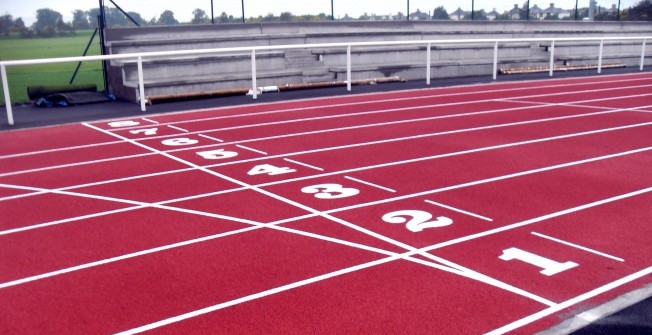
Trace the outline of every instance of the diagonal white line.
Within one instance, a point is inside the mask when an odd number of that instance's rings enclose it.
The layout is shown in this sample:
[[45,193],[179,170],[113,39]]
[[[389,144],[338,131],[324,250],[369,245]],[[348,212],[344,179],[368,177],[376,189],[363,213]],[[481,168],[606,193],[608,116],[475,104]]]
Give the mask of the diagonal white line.
[[390,192],[395,193],[396,193],[396,190],[382,186],[369,182],[355,178],[349,176],[345,176],[345,178],[356,182],[364,184],[370,186]]
[[254,152],[265,155],[269,155],[265,152],[260,150],[255,149],[242,145],[237,144],[236,146],[243,149]]
[[531,232],[531,234],[536,236],[556,242],[572,247],[598,255],[614,260],[621,262],[625,261],[624,259],[607,254],[596,250],[592,249],[576,244],[566,241],[549,236],[539,233],[535,232]]
[[177,130],[188,133],[189,131],[183,128],[182,128],[175,126],[171,125],[167,125],[167,127]]
[[301,162],[287,158],[284,158],[284,160],[295,164],[300,165],[316,170],[320,171],[324,171],[324,169],[316,166]]
[[223,143],[221,142],[225,142],[224,141],[218,138],[213,137],[203,134],[198,134],[198,136],[212,140],[218,142]]
[[478,218],[483,220],[492,222],[493,220],[487,217],[473,213],[467,211],[461,210],[461,209],[446,205],[436,202],[428,200],[425,200],[425,202],[441,207],[446,208],[450,210],[468,215],[474,217]]

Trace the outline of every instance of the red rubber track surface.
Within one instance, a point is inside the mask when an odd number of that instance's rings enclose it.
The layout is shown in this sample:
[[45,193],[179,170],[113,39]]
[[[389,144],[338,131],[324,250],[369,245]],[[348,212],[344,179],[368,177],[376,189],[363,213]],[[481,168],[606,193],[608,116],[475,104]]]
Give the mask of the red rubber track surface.
[[652,282],[652,85],[652,75],[643,73],[355,95],[194,111],[0,133],[0,334],[162,333],[257,334],[355,333],[360,334],[529,334],[546,329],[568,317]]

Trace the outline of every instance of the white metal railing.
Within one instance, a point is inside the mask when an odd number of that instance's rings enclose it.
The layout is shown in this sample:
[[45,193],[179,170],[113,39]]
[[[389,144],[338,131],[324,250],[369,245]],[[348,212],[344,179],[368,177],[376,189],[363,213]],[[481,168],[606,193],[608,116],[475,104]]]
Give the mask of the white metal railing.
[[137,61],[138,70],[139,92],[141,111],[146,111],[146,103],[143,72],[143,58],[152,57],[187,55],[191,54],[196,55],[211,53],[242,52],[251,53],[252,88],[253,99],[257,99],[256,69],[256,51],[263,51],[316,48],[333,48],[346,47],[347,77],[347,91],[351,91],[351,47],[411,45],[427,45],[426,68],[426,83],[430,86],[431,68],[431,45],[458,44],[494,44],[493,65],[493,79],[496,79],[498,59],[498,48],[501,43],[538,42],[550,42],[550,63],[549,76],[553,76],[554,52],[556,42],[573,41],[577,42],[588,41],[599,41],[598,62],[598,73],[601,73],[602,55],[604,41],[642,40],[642,45],[639,70],[643,71],[647,39],[652,39],[652,36],[630,36],[626,37],[561,37],[539,38],[493,39],[426,40],[364,42],[334,43],[288,45],[223,48],[153,52],[94,56],[23,60],[0,61],[0,71],[4,93],[8,121],[10,125],[14,125],[13,115],[9,91],[6,69],[8,67],[73,62],[133,59]]

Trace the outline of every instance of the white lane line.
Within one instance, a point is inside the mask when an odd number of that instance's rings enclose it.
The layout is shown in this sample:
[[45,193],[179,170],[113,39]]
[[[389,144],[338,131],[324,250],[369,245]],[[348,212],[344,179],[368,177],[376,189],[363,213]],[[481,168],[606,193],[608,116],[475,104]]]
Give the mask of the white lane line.
[[155,124],[159,124],[159,122],[146,118],[141,118],[141,120]]
[[345,178],[350,180],[364,184],[370,186],[384,190],[389,192],[396,193],[396,190],[382,186],[369,182],[355,178],[349,176],[345,176]]
[[652,274],[652,267],[649,267],[642,270],[600,287],[571,299],[521,319],[489,332],[484,335],[501,335],[527,325],[548,316],[584,301],[592,298],[643,277]]
[[[221,119],[235,118],[293,112],[298,112],[323,109],[327,108],[353,106],[395,102],[417,100],[431,99],[441,97],[450,97],[483,94],[533,90],[547,88],[555,88],[559,86],[559,83],[552,83],[551,85],[529,86],[507,88],[491,89],[485,90],[448,93],[431,95],[431,94],[407,97],[350,102],[326,105],[322,105],[307,107],[301,107],[286,109],[241,114],[225,116],[212,117],[175,121],[175,124],[196,122],[209,121]],[[584,86],[592,84],[596,85],[626,82],[639,81],[649,81],[649,78],[635,78],[610,81],[602,81],[595,83],[587,82],[565,83],[565,87],[576,86]],[[643,87],[648,85],[638,85],[634,86],[623,86],[615,88],[608,88],[600,90],[626,89]],[[487,102],[493,100],[470,100],[466,99],[462,104]],[[572,94],[596,91],[594,90],[581,90],[577,91],[565,91],[565,94]],[[110,129],[107,131],[114,131],[124,129],[138,128],[138,125],[133,127],[123,127],[116,129]],[[531,96],[518,96],[512,98],[526,98]],[[317,99],[305,99],[309,101],[319,100]],[[190,112],[181,112],[173,114],[182,114]],[[355,113],[351,116],[360,115],[359,113]],[[208,111],[206,110],[200,110],[197,112]],[[489,86],[485,84],[477,86]],[[210,110],[219,110],[224,108]]]
[[284,160],[292,163],[313,169],[320,171],[324,171],[324,169],[319,167],[314,166],[306,163],[301,162],[287,158],[284,158]]
[[265,152],[260,150],[255,149],[242,145],[237,144],[236,146],[243,149],[258,153],[265,155],[267,155],[269,154]]
[[[184,132],[189,132],[189,131],[183,128],[182,128],[175,126],[171,125],[167,125],[167,127],[177,130]],[[149,139],[148,137],[147,139]]]
[[93,148],[101,146],[119,144],[125,143],[122,141],[108,141],[110,142],[105,142],[93,144],[89,144],[60,148],[35,151],[23,153],[12,154],[1,156],[0,155],[0,159],[14,158],[35,155],[44,154],[56,152],[73,150],[89,148]]
[[536,236],[556,242],[572,247],[598,255],[611,259],[621,262],[625,261],[624,259],[607,254],[596,250],[592,249],[579,245],[566,241],[549,236],[539,233],[535,232],[531,232],[531,234]]
[[441,207],[464,214],[481,219],[487,221],[493,222],[494,221],[490,218],[480,215],[463,210],[450,206],[445,205],[440,203],[428,200],[425,200],[426,203],[429,203],[433,205]]
[[213,137],[203,134],[198,134],[198,136],[205,138],[222,143],[223,141],[224,143],[224,141],[218,138]]

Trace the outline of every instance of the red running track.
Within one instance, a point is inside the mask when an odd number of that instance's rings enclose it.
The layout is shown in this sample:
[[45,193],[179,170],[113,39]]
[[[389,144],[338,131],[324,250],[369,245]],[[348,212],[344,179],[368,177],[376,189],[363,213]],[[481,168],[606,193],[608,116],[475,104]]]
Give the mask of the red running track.
[[0,330],[3,334],[178,333],[234,334],[379,333],[529,334],[546,329],[575,314],[652,282],[652,206],[652,99],[650,74],[623,75],[483,85],[336,97],[214,109],[0,133]]

